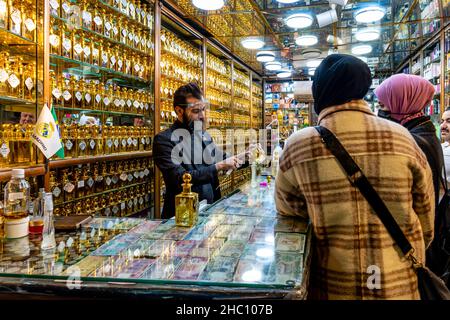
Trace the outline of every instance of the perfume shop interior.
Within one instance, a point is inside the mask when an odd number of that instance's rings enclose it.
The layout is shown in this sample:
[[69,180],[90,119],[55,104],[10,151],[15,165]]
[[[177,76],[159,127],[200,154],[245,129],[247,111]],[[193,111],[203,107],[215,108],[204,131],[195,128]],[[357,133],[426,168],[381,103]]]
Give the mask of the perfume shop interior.
[[[116,295],[234,297],[305,298],[308,279],[310,228],[306,222],[277,216],[273,194],[279,154],[287,137],[297,130],[317,124],[311,85],[315,70],[323,59],[334,52],[357,56],[369,65],[374,81],[365,99],[375,111],[379,105],[372,91],[386,78],[395,73],[419,74],[435,85],[436,93],[426,112],[439,130],[440,115],[449,103],[450,34],[448,0],[312,0],[308,1],[282,0],[0,0],[0,184],[2,188],[0,207],[0,296],[17,294],[35,295],[82,294],[69,286],[82,287],[83,296]],[[216,170],[212,173],[214,200],[207,203],[198,196],[195,174],[179,174],[175,193],[165,182],[173,184],[157,161],[168,161],[154,150],[155,136],[171,128],[180,119],[173,105],[176,89],[189,83],[196,83],[205,97],[193,106],[205,114],[204,123],[216,146],[234,154],[246,149],[254,161],[231,170]],[[252,134],[262,129],[266,148],[250,143]],[[166,199],[176,202],[171,211],[164,213]],[[211,175],[211,171],[203,168],[197,171]]]

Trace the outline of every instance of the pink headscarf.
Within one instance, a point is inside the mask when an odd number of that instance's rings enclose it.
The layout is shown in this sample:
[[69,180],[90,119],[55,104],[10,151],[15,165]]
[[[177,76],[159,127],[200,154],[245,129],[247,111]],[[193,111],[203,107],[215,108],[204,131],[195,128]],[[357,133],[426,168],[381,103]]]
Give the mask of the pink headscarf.
[[383,81],[382,83],[374,92],[380,102],[389,109],[392,118],[403,124],[410,120],[424,115],[423,110],[432,100],[435,90],[433,85],[428,81],[420,76],[403,74],[396,74]]

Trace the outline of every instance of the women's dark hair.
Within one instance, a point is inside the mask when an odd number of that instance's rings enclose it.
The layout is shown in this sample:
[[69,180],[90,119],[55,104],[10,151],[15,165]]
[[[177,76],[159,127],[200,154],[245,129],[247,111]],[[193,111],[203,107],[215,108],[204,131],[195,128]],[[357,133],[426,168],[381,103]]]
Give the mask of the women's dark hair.
[[191,97],[201,100],[203,96],[203,93],[197,83],[192,82],[178,88],[175,92],[174,95],[173,103],[173,107],[179,106],[183,108],[186,108],[188,98]]

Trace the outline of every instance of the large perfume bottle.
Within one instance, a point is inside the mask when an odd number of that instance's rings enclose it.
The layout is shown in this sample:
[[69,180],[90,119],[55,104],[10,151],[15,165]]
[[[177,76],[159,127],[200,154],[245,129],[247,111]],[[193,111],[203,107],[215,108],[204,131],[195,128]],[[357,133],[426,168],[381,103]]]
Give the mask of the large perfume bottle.
[[183,190],[180,194],[175,197],[175,204],[176,210],[175,221],[177,226],[184,227],[191,227],[198,222],[198,217],[199,206],[198,201],[198,194],[191,191],[191,176],[188,172],[183,175]]
[[23,6],[18,4],[14,1],[10,0],[9,3],[9,30],[13,33],[20,35],[22,34],[22,14]]
[[12,144],[13,144],[14,137],[13,130],[13,125],[11,124],[3,124],[2,127],[1,135],[0,148],[0,167],[8,167],[12,161],[11,148],[13,148]]
[[35,95],[35,77],[36,73],[35,66],[35,62],[31,62],[26,67],[25,66],[23,80],[24,78],[24,98],[31,101],[34,101]]
[[74,122],[73,124],[67,125],[63,125],[63,138],[62,136],[64,148],[65,158],[76,158],[77,156],[77,126]]
[[23,24],[23,37],[24,37],[32,41],[36,41],[36,6],[33,0],[27,0],[26,2],[26,6],[24,11]]
[[76,186],[72,183],[69,172],[67,171],[70,169],[63,169],[62,172],[62,182],[64,193],[64,201],[70,201],[74,199],[75,191]]
[[50,174],[49,185],[50,191],[53,195],[54,204],[56,205],[61,203],[64,201],[62,193],[61,183],[58,180],[56,176],[56,172],[51,170]]
[[8,1],[6,0],[0,0],[0,28],[4,28],[5,29],[7,28],[8,20]]
[[50,46],[50,52],[51,54],[60,55],[60,42],[61,44],[60,37],[60,26],[58,22],[54,19],[52,19],[52,26],[50,30],[49,40]]
[[78,151],[78,155],[79,157],[83,157],[87,155],[87,146],[88,148],[87,139],[87,130],[86,126],[82,125],[78,125],[77,136]]
[[73,106],[73,90],[75,83],[75,78],[73,75],[70,80],[67,79],[63,80],[63,91],[62,95],[63,99],[63,106],[67,108],[72,108]]

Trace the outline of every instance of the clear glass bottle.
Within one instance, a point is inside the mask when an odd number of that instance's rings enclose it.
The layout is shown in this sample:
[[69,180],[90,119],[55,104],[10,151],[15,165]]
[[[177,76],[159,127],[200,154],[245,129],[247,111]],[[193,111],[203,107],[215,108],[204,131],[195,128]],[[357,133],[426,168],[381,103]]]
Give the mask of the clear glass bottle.
[[44,250],[52,249],[56,247],[55,235],[55,231],[53,217],[53,206],[52,193],[45,193],[44,200],[44,218],[43,239],[41,245],[41,249]]
[[30,218],[29,227],[29,232],[32,234],[41,234],[43,230],[44,220],[43,221],[44,215],[44,197],[45,191],[44,187],[39,189],[38,197],[33,200],[32,205],[32,212],[33,214],[31,220]]
[[10,181],[6,185],[4,189],[4,217],[7,219],[19,219],[27,217],[29,212],[30,190],[30,186],[25,177],[25,169],[12,169]]
[[0,0],[0,28],[4,28],[5,29],[7,28],[8,20],[8,1],[4,0]]
[[20,35],[22,34],[22,13],[23,7],[20,5],[15,3],[15,1],[10,0],[9,3],[9,30],[13,33]]

